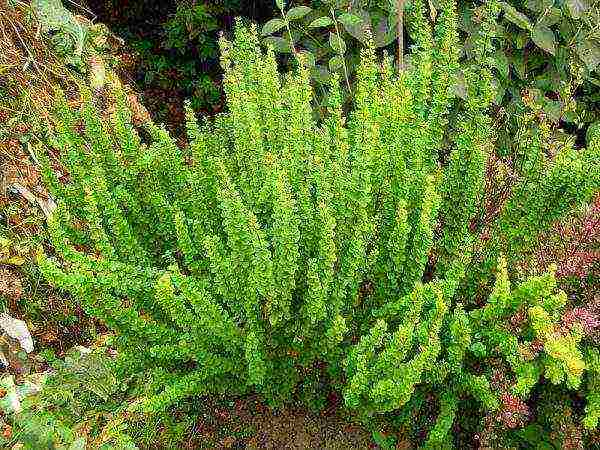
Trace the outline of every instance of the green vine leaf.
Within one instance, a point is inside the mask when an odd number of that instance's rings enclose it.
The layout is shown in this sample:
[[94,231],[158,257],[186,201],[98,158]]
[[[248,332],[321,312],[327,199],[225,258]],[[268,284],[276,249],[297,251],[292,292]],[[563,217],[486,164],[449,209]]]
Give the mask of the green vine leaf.
[[345,28],[348,27],[352,27],[359,26],[362,22],[362,18],[356,15],[348,13],[342,13],[338,18],[339,22],[342,23]]
[[339,54],[344,54],[346,50],[346,45],[343,39],[335,33],[330,33],[329,36],[329,43],[334,52],[338,53]]
[[355,11],[353,15],[357,16],[361,21],[357,23],[347,23],[341,22],[347,32],[356,39],[363,43],[367,42],[366,41],[366,33],[368,29],[370,29],[371,20],[370,16],[368,12],[364,10]]
[[327,27],[333,24],[333,20],[329,17],[328,16],[325,16],[318,18],[311,22],[308,27],[311,28]]
[[272,46],[273,50],[280,53],[291,53],[292,49],[290,42],[286,38],[270,36],[264,39],[265,46]]
[[518,11],[517,9],[505,2],[501,2],[501,6],[504,11],[505,18],[517,26],[523,29],[528,30],[532,30],[533,27],[528,17],[524,14]]
[[310,7],[304,6],[299,6],[292,8],[287,12],[286,17],[290,20],[298,20],[306,16],[312,10]]
[[556,41],[555,36],[551,29],[545,25],[537,23],[532,30],[531,37],[533,41],[538,47],[551,54],[555,56],[556,48]]
[[270,20],[266,23],[264,25],[261,32],[263,36],[268,36],[280,30],[285,27],[286,23],[283,19],[276,18]]

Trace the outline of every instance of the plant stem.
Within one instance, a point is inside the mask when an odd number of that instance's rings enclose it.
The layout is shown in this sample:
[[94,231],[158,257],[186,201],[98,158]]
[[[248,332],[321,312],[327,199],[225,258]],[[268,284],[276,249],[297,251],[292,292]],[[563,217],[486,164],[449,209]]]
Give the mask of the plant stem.
[[[349,82],[348,73],[345,60],[345,55],[343,54],[338,55],[342,58],[343,67],[344,71],[344,76],[347,87],[349,94],[351,91],[351,87]],[[331,6],[330,10],[334,23],[336,33],[338,40],[338,42],[342,40],[339,30],[338,25],[337,18],[334,10]]]

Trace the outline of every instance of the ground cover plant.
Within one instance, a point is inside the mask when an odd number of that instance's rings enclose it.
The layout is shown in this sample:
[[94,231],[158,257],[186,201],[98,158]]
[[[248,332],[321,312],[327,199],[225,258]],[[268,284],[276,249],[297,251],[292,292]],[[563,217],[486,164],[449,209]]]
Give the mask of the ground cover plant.
[[[459,64],[457,12],[452,1],[440,5],[434,28],[428,25],[425,4],[413,3],[412,67],[397,74],[389,57],[378,61],[371,44],[363,50],[350,114],[342,112],[340,77],[333,77],[327,99],[328,112],[323,120],[314,118],[309,64],[299,56],[299,70],[280,77],[273,51],[262,52],[256,29],[239,26],[233,41],[220,41],[228,112],[199,124],[189,107],[186,115],[190,148],[179,149],[167,131],[149,122],[141,134],[132,126],[125,94],[115,88],[116,105],[109,124],[103,120],[91,96],[79,111],[59,101],[48,146],[61,150],[71,182],[60,184],[39,148],[46,180],[59,204],[48,223],[55,253],[39,252],[39,266],[49,281],[77,297],[89,314],[97,317],[117,332],[118,368],[123,375],[142,374],[148,381],[148,396],[135,407],[149,413],[160,413],[192,396],[210,394],[238,395],[257,391],[274,404],[284,403],[299,394],[318,403],[318,386],[331,385],[343,392],[345,405],[366,417],[388,412],[419,411],[425,391],[438,401],[436,420],[421,444],[432,447],[448,441],[460,401],[471,397],[480,416],[525,402],[544,379],[586,397],[585,427],[594,429],[598,418],[596,383],[597,351],[588,343],[584,320],[580,317],[565,326],[563,317],[575,306],[557,287],[553,268],[539,268],[539,274],[526,277],[511,268],[551,223],[590,200],[600,184],[598,133],[591,132],[585,150],[567,146],[551,157],[545,154],[544,136],[524,128],[516,180],[498,214],[483,223],[472,223],[485,205],[486,162],[492,150],[489,106],[494,97],[488,57],[494,50],[494,23],[501,7],[489,1],[474,48],[480,56],[471,62]],[[453,87],[460,67],[469,95],[456,109]]]

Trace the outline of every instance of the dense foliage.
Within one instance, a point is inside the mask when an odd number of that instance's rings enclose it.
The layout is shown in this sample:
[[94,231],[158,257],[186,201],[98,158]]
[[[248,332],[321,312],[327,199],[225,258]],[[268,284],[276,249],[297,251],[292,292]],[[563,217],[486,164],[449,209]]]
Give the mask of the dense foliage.
[[[347,406],[367,415],[416,407],[424,389],[439,398],[439,414],[426,442],[434,447],[448,438],[461,399],[474,397],[482,411],[492,412],[527,399],[543,377],[587,397],[585,426],[594,429],[598,419],[598,352],[588,343],[584,320],[577,315],[565,326],[565,316],[574,306],[557,287],[553,269],[510,284],[508,269],[534,248],[536,238],[556,220],[591,199],[600,186],[600,130],[592,129],[585,150],[566,145],[547,155],[545,134],[522,122],[519,151],[496,173],[497,183],[510,170],[510,191],[494,215],[486,212],[486,163],[493,153],[491,120],[486,111],[495,97],[490,59],[499,4],[487,2],[473,47],[474,58],[460,62],[457,9],[453,1],[440,2],[433,28],[429,23],[430,12],[421,1],[411,4],[411,66],[397,74],[389,57],[378,62],[372,42],[362,52],[351,113],[343,113],[340,76],[331,77],[325,118],[315,115],[307,56],[298,53],[298,71],[280,76],[273,50],[262,53],[256,29],[237,27],[234,41],[220,41],[228,112],[199,125],[190,107],[186,108],[190,148],[179,148],[164,129],[149,122],[141,133],[133,127],[125,93],[115,86],[115,106],[109,119],[104,118],[92,97],[77,111],[59,98],[49,145],[60,150],[71,181],[61,184],[41,150],[45,179],[60,204],[48,223],[57,258],[40,253],[39,264],[48,281],[76,296],[87,311],[115,330],[121,374],[145,374],[152,394],[140,406],[145,411],[157,412],[196,394],[258,392],[278,404],[302,389],[308,392],[314,379],[341,388]],[[454,96],[459,69],[468,95],[459,103]],[[506,385],[495,383],[497,372],[507,375]]]
[[135,80],[143,96],[144,103],[161,121],[173,123],[173,128],[180,120],[182,99],[189,99],[194,110],[215,113],[222,109],[223,104],[217,34],[231,29],[235,17],[243,17],[249,20],[262,21],[271,16],[274,6],[271,0],[242,1],[238,0],[208,1],[175,0],[163,1],[129,1],[124,8],[122,2],[113,0],[89,0],[88,4],[100,21],[107,24],[113,33],[123,38],[126,45],[121,48],[118,57],[122,66]]

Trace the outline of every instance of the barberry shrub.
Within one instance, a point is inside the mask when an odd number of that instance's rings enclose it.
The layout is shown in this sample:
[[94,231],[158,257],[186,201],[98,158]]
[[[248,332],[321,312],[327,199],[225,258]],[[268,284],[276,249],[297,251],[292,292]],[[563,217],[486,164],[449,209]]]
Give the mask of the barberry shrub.
[[[325,120],[315,120],[309,70],[300,60],[298,71],[280,76],[272,49],[262,53],[255,28],[237,27],[233,41],[220,40],[228,112],[200,124],[188,107],[187,124],[189,147],[179,148],[165,129],[148,122],[142,133],[134,128],[123,91],[115,89],[115,112],[105,121],[91,99],[76,111],[59,98],[50,145],[60,150],[71,181],[61,184],[41,152],[45,178],[59,204],[48,223],[56,256],[39,253],[39,265],[48,280],[77,297],[88,313],[102,319],[116,334],[120,370],[144,375],[152,391],[140,406],[155,413],[193,395],[259,392],[274,403],[288,400],[300,383],[327,367],[326,378],[343,389],[346,405],[370,414],[406,407],[417,385],[428,385],[440,396],[440,415],[428,438],[431,445],[444,440],[453,422],[460,396],[467,394],[481,400],[484,409],[498,409],[500,393],[491,388],[485,369],[487,360],[502,360],[515,377],[514,395],[526,396],[542,375],[578,388],[586,366],[577,325],[564,336],[557,325],[567,297],[556,290],[553,272],[528,279],[511,290],[502,250],[517,251],[524,233],[535,233],[549,208],[559,214],[587,200],[599,180],[599,145],[578,153],[571,149],[544,164],[535,185],[519,188],[494,229],[492,258],[500,262],[493,291],[483,306],[462,297],[465,273],[483,260],[473,258],[474,248],[486,248],[471,222],[481,205],[492,132],[486,110],[493,96],[492,81],[486,62],[492,47],[492,25],[499,6],[491,1],[475,48],[480,54],[476,64],[461,67],[469,93],[456,118],[448,116],[458,68],[456,4],[441,0],[435,26],[431,28],[423,2],[415,1],[410,11],[414,45],[409,69],[395,74],[391,60],[378,61],[371,45],[362,50],[353,109],[347,116],[342,110],[339,80],[332,79]],[[592,173],[586,180],[573,177],[568,162],[588,165]],[[551,186],[557,181],[569,196],[558,196]],[[517,327],[506,319],[525,314]],[[533,346],[538,350],[525,357],[522,350]],[[524,226],[513,233],[508,225]]]

